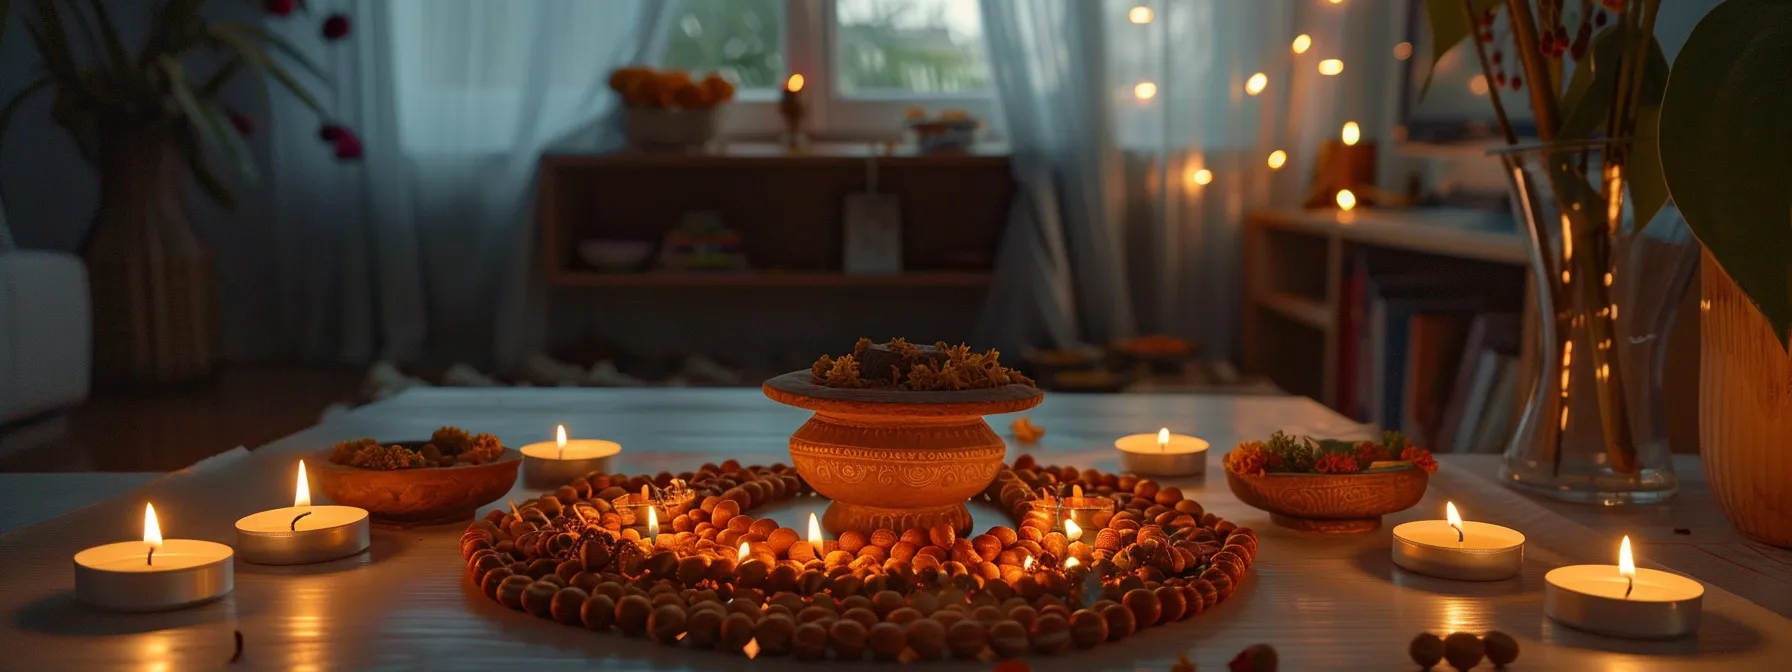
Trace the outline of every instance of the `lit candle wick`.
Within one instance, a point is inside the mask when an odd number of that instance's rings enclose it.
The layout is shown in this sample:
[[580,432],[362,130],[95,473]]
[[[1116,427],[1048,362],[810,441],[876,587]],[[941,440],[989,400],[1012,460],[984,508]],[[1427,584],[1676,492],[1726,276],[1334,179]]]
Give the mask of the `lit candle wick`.
[[564,459],[564,451],[567,441],[567,437],[564,425],[557,425],[556,437],[557,449],[557,459]]
[[146,565],[153,566],[153,555],[156,549],[156,546],[150,546],[147,553],[146,558]]
[[1447,524],[1457,532],[1459,544],[1464,542],[1464,523],[1459,513],[1452,502],[1446,502],[1446,516]]
[[1636,572],[1630,540],[1627,535],[1622,538],[1620,549],[1618,567],[1620,575],[1627,580],[1627,587],[1623,598],[1627,601],[1634,588],[1634,580]]
[[312,512],[308,511],[297,515],[291,522],[289,526],[289,531],[296,531],[296,525],[299,520],[307,516],[311,515]]
[[1628,600],[1634,588],[1634,577],[1626,576],[1627,582],[1627,587],[1623,599]]
[[1158,434],[1157,443],[1160,453],[1167,452],[1167,446],[1170,440],[1170,434],[1166,428],[1161,428]]

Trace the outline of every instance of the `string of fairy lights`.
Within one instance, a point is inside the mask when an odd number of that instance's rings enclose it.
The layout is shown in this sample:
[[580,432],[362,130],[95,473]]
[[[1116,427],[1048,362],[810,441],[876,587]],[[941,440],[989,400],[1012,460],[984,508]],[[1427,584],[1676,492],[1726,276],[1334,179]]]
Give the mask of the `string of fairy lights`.
[[[1259,71],[1249,76],[1244,83],[1244,94],[1255,97],[1267,90],[1270,83],[1269,74]],[[1159,85],[1147,78],[1133,83],[1133,95],[1140,103],[1148,103],[1159,94]],[[1153,23],[1158,17],[1150,6],[1136,5],[1127,10],[1127,18],[1130,23],[1143,26]],[[1341,75],[1346,67],[1341,58],[1326,58],[1318,61],[1314,67],[1321,76],[1331,77]],[[1290,43],[1290,51],[1296,56],[1307,54],[1316,43],[1310,34],[1302,33],[1295,36]],[[1341,127],[1340,138],[1345,145],[1354,145],[1361,140],[1361,127],[1354,121],[1348,121]],[[1270,151],[1264,161],[1270,171],[1276,171],[1286,166],[1289,158],[1287,151],[1278,148]],[[1193,185],[1206,186],[1214,180],[1214,172],[1201,166],[1188,173],[1187,181]],[[1395,60],[1405,61],[1413,55],[1414,48],[1411,42],[1401,41],[1392,49]],[[1340,208],[1347,211],[1355,207],[1356,199],[1348,190],[1342,190],[1336,198]],[[1331,5],[1341,5],[1345,0],[1328,0]]]

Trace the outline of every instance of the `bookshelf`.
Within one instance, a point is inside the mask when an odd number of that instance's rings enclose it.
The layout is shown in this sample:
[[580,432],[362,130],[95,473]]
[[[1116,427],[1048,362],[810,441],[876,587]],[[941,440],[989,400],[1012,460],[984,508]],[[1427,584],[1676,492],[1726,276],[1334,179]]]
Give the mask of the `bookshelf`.
[[[1359,357],[1343,342],[1355,338],[1364,325],[1352,323],[1349,291],[1353,270],[1365,264],[1369,275],[1393,274],[1412,285],[1453,283],[1446,299],[1458,305],[1482,306],[1473,312],[1524,314],[1529,308],[1528,253],[1521,229],[1502,216],[1464,210],[1358,210],[1349,214],[1325,210],[1273,210],[1248,213],[1243,233],[1244,335],[1240,364],[1245,373],[1265,375],[1284,390],[1313,398],[1349,416],[1361,400],[1341,399],[1341,376],[1357,376],[1343,360]],[[1670,342],[1669,362],[1664,377],[1670,444],[1679,452],[1696,452],[1698,359],[1697,292],[1688,292]],[[1358,340],[1358,350],[1383,340]],[[1531,339],[1527,332],[1518,338],[1520,346]]]

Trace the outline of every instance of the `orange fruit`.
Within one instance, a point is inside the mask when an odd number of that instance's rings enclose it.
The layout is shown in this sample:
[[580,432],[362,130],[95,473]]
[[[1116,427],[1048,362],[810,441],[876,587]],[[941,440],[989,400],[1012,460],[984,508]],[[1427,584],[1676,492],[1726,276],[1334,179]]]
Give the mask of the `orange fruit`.
[[686,109],[702,109],[710,107],[713,103],[708,96],[705,88],[694,83],[687,82],[674,89],[674,100],[679,107]]
[[651,72],[645,68],[635,67],[623,67],[614,71],[608,81],[610,88],[626,97],[630,90]]
[[702,80],[701,84],[711,105],[732,100],[735,94],[735,88],[733,84],[716,73],[711,73]]

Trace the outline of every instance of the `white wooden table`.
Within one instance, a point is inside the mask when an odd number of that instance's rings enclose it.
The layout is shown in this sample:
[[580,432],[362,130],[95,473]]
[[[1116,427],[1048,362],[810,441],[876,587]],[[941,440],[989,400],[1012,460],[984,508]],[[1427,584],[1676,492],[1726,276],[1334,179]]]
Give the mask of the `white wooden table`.
[[[235,518],[289,501],[292,464],[297,455],[351,437],[417,438],[446,423],[499,434],[511,446],[544,438],[560,422],[578,435],[612,437],[625,445],[624,471],[680,470],[729,457],[763,463],[785,460],[785,443],[806,413],[769,402],[755,390],[419,390],[361,409],[246,454],[237,453],[155,481],[135,492],[0,537],[0,669],[206,669],[222,667],[232,653],[234,631],[245,634],[245,658],[230,669],[747,669],[755,664],[737,656],[675,648],[557,625],[494,605],[465,582],[455,542],[462,527],[375,532],[372,551],[357,558],[299,568],[270,568],[238,563],[235,593],[211,605],[167,614],[123,615],[96,612],[73,601],[71,556],[82,547],[139,537],[142,502],[155,501],[166,536],[230,541]],[[1108,447],[1115,436],[1167,426],[1214,440],[1208,479],[1176,483],[1211,510],[1262,533],[1259,559],[1232,599],[1190,620],[1146,631],[1124,643],[1032,662],[1037,670],[1164,669],[1184,649],[1205,670],[1219,669],[1241,647],[1266,641],[1280,649],[1284,670],[1407,670],[1406,644],[1418,632],[1506,630],[1522,643],[1517,670],[1631,670],[1784,669],[1792,654],[1786,573],[1713,569],[1698,557],[1701,534],[1778,563],[1784,553],[1740,542],[1694,498],[1654,512],[1572,510],[1568,515],[1490,483],[1486,460],[1446,459],[1423,503],[1388,519],[1388,524],[1435,516],[1449,498],[1473,518],[1514,526],[1530,536],[1525,570],[1519,579],[1489,584],[1455,583],[1408,575],[1390,566],[1387,530],[1346,537],[1313,536],[1282,530],[1231,496],[1218,472],[1218,455],[1240,437],[1259,438],[1276,429],[1342,437],[1361,430],[1310,400],[1300,398],[1052,394],[1030,416],[1050,433],[1032,452],[1044,462],[1116,468]],[[1639,549],[1645,565],[1664,558],[1707,583],[1705,625],[1695,638],[1666,642],[1629,642],[1574,632],[1541,615],[1543,573],[1560,564],[1610,561],[1620,531],[1651,540]],[[812,499],[768,511],[788,526],[825,503]],[[1693,537],[1675,539],[1671,527],[1696,520]],[[981,528],[994,522],[994,512],[974,507]],[[30,506],[2,492],[0,506]],[[982,665],[938,663],[952,669],[984,669]],[[1008,417],[991,421],[1004,434]]]

